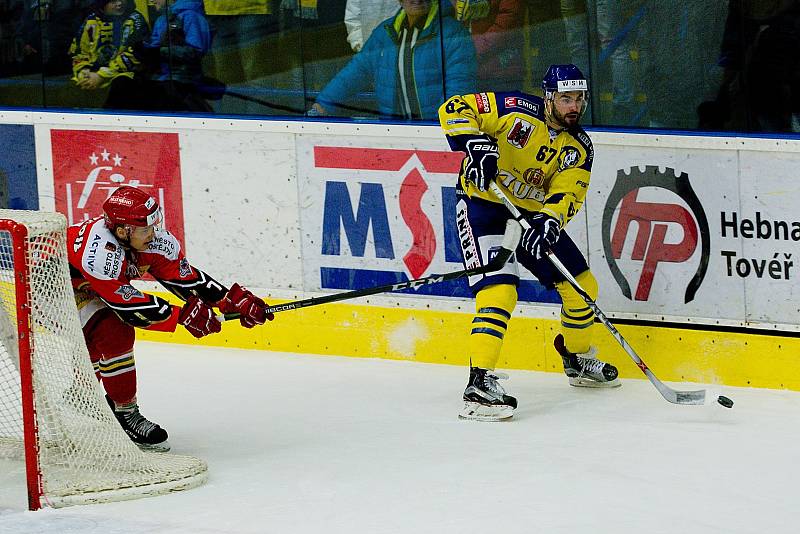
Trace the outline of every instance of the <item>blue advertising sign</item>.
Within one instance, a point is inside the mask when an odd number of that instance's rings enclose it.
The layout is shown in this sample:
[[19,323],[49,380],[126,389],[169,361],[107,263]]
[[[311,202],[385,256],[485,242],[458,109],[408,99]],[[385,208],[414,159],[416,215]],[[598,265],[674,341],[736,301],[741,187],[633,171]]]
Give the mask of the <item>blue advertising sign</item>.
[[39,210],[38,186],[37,182],[34,133],[33,125],[14,125],[0,124],[0,144],[3,148],[0,152],[0,208]]

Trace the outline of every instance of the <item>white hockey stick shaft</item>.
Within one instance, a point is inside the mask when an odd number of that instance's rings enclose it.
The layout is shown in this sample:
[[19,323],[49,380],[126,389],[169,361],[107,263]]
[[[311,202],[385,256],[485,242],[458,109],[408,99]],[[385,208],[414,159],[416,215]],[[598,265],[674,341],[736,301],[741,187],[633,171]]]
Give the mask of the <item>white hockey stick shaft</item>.
[[[700,405],[705,403],[705,390],[689,391],[678,391],[671,388],[660,381],[602,311],[599,307],[552,251],[548,251],[546,255],[549,260],[570,284],[586,303],[598,319],[608,330],[634,362],[666,400],[674,404]],[[495,182],[490,182],[490,190],[505,205],[515,220],[519,222],[523,229],[529,229],[530,225],[516,206],[511,201],[506,194]]]

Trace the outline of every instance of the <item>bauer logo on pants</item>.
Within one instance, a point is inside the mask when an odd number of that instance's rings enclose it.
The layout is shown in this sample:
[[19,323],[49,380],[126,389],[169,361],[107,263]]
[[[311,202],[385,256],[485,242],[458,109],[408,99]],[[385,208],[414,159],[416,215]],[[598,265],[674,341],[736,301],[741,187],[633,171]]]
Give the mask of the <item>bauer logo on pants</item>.
[[[606,201],[602,223],[604,252],[610,270],[621,290],[628,299],[647,302],[660,263],[682,263],[690,259],[699,248],[700,256],[698,268],[687,284],[684,295],[685,304],[693,300],[706,274],[710,255],[710,232],[705,212],[685,173],[677,175],[671,167],[662,172],[655,166],[647,166],[644,172],[633,166],[628,173],[618,169],[616,182]],[[642,263],[641,272],[634,294],[618,262],[622,257],[625,242],[629,232],[634,233],[631,259]],[[677,195],[691,210],[679,204],[662,202],[645,202],[639,199],[640,190],[646,187],[659,188]],[[680,227],[682,236],[676,240],[667,240],[667,232],[670,227]]]
[[184,224],[178,134],[139,132],[62,130],[53,129],[51,133],[56,210],[66,215],[68,224],[75,224],[102,214],[102,204],[110,194],[120,186],[127,185],[139,188],[148,193],[159,202],[163,210],[165,227],[182,242],[184,242]]

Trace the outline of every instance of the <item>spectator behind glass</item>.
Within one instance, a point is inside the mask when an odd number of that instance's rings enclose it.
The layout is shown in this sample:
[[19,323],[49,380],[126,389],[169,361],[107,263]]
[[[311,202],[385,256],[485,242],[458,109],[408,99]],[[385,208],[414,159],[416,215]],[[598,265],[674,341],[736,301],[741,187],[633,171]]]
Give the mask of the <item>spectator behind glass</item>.
[[[524,17],[522,0],[449,0],[453,6],[455,18],[463,23],[471,34],[476,53],[477,91],[490,90],[497,91],[514,90],[521,86],[524,78],[522,67],[522,47],[524,40],[522,25]],[[348,33],[348,41],[354,51],[358,52],[369,35],[384,19],[396,13],[398,7],[395,0],[348,0],[344,19]]]
[[[279,27],[277,14],[277,0],[205,0],[204,4],[210,25],[214,30],[213,51],[207,59],[208,72],[228,85],[250,84],[256,81],[263,80],[281,70],[285,60],[280,54],[276,54]],[[262,105],[245,100],[225,98],[219,107],[230,113],[252,114],[265,111]]]
[[213,111],[202,95],[200,88],[203,80],[202,59],[210,49],[212,36],[208,23],[204,15],[202,0],[152,0],[160,15],[154,23],[151,37],[143,44],[150,64],[157,65],[152,77],[153,82],[149,85],[151,101],[142,105],[142,109],[173,111]]
[[[692,0],[678,5],[662,3],[649,3],[639,25],[637,48],[640,54],[638,64],[642,67],[641,88],[647,99],[641,103],[647,106],[646,125],[652,128],[693,129],[697,127],[697,105],[716,94],[720,84],[720,73],[714,68],[719,58],[719,43],[722,37],[726,14],[725,10],[720,9],[719,0]],[[677,72],[684,82],[676,83]]]
[[22,55],[28,64],[43,67],[46,75],[68,74],[71,70],[71,59],[67,52],[77,29],[81,22],[86,9],[93,5],[93,0],[29,0],[24,3],[24,10],[19,33],[22,40]]
[[349,98],[361,91],[374,88],[376,94],[378,113],[384,117],[433,120],[437,118],[438,107],[444,99],[455,94],[472,93],[475,89],[475,60],[474,47],[468,33],[460,23],[450,16],[439,17],[439,3],[428,0],[399,0],[401,8],[397,15],[386,20],[373,32],[361,50],[326,86],[309,112],[309,116],[324,115],[332,112],[336,106],[344,105]]
[[[607,62],[610,76],[610,84],[599,76],[595,76],[595,85],[603,88],[600,92],[611,93],[612,111],[610,117],[600,117],[600,121],[607,124],[626,126],[634,126],[640,118],[635,101],[635,70],[631,55],[632,29],[635,27],[626,25],[627,20],[622,11],[639,2],[636,0],[560,0],[561,12],[572,62],[585,72],[589,72],[591,66],[598,68]],[[590,45],[589,30],[590,26],[587,22],[587,13],[591,22],[596,24],[596,38],[599,40],[595,64],[590,66]]]
[[[294,89],[302,88],[306,91],[319,91],[340,71],[344,68],[353,54],[346,42],[347,32],[344,22],[346,5],[346,0],[281,0],[281,14],[284,32],[300,36],[300,40],[293,43],[284,41],[284,46],[281,51],[291,61],[290,80]],[[381,21],[389,16],[383,15]]]
[[724,70],[722,83],[716,100],[705,102],[698,107],[699,128],[711,130],[732,129],[741,131],[800,132],[800,64],[798,58],[800,43],[800,7],[796,0],[730,0],[728,14],[722,41],[719,64]]
[[345,11],[344,20],[347,31],[347,39],[354,52],[359,52],[375,28],[379,26],[386,18],[396,14],[399,8],[397,0],[347,0]]
[[143,15],[134,9],[133,2],[126,0],[116,0],[110,1],[100,0],[95,3],[94,9],[83,22],[70,48],[73,65],[73,81],[81,90],[94,91],[109,87],[109,92],[104,107],[114,109],[131,109],[131,103],[138,101],[139,97],[137,84],[134,80],[140,70],[140,59],[134,54],[134,47],[144,41],[149,36],[149,28]]
[[477,91],[512,91],[522,86],[524,79],[522,55],[522,47],[524,40],[522,29],[524,15],[522,0],[451,0],[455,5],[456,19],[462,21],[469,29],[475,46],[477,66]]

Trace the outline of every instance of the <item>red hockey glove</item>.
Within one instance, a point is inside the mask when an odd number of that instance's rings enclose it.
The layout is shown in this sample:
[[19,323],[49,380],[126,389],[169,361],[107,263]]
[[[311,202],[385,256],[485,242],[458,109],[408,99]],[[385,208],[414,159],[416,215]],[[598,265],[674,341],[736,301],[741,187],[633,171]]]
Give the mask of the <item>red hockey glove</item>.
[[239,285],[235,283],[218,306],[222,313],[229,313],[238,312],[240,315],[240,321],[241,325],[247,328],[251,328],[257,325],[264,324],[266,320],[273,320],[275,315],[266,313],[265,309],[267,305],[264,301]]
[[212,333],[216,333],[221,331],[221,324],[215,315],[213,309],[206,304],[196,296],[191,296],[182,308],[178,318],[179,323],[183,325],[194,337],[201,338]]

